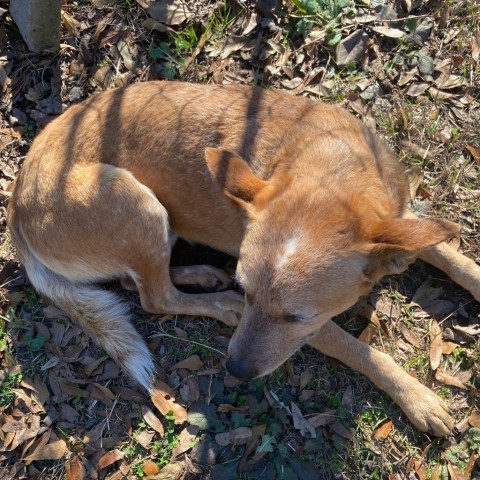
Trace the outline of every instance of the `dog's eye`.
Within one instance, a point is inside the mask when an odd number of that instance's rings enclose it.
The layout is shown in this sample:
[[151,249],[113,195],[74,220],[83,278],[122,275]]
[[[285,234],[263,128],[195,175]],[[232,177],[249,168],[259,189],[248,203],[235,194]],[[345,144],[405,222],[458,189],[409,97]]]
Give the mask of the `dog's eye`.
[[285,321],[289,323],[298,323],[302,321],[302,320],[299,316],[293,315],[288,315],[284,317]]

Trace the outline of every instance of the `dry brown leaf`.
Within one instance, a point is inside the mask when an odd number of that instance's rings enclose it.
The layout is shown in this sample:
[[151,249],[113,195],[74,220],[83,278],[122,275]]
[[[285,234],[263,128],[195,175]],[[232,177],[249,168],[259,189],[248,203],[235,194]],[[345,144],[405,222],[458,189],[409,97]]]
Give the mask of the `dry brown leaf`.
[[437,369],[435,373],[435,376],[436,380],[443,384],[449,385],[457,387],[461,389],[466,389],[467,387],[459,380],[452,375],[446,372],[441,369]]
[[463,474],[463,473],[459,467],[457,467],[449,462],[447,464],[448,471],[450,475],[450,480],[467,480]]
[[69,34],[75,37],[80,37],[80,33],[81,23],[63,10],[61,12],[61,19],[63,24],[67,30]]
[[288,383],[293,386],[298,387],[300,382],[299,377],[298,375],[295,375],[292,364],[290,361],[286,361],[284,365],[288,378]]
[[393,421],[389,420],[383,424],[378,428],[374,431],[373,438],[376,439],[386,439],[390,433],[393,427]]
[[407,34],[403,31],[395,28],[392,28],[384,26],[380,26],[376,27],[371,27],[374,31],[390,38],[400,38],[406,35]]
[[442,358],[442,328],[434,318],[431,323],[430,336],[430,362],[432,370],[436,370],[439,366]]
[[37,448],[29,455],[23,460],[27,462],[42,460],[57,460],[63,457],[67,451],[67,446],[65,440],[58,440],[46,445],[41,445]]
[[247,413],[248,411],[247,409],[239,407],[236,407],[230,404],[219,404],[217,408],[217,411],[220,412],[234,412],[234,411],[238,412]]
[[369,324],[361,333],[358,338],[358,340],[362,341],[364,343],[369,344],[372,340],[376,332],[376,328]]
[[308,384],[312,381],[313,377],[313,373],[311,370],[307,369],[302,372],[300,376],[300,381],[299,386],[301,391],[308,386]]
[[143,471],[146,475],[155,475],[159,473],[160,469],[156,463],[152,461],[148,460],[144,462]]
[[344,426],[337,418],[329,427],[333,432],[349,440],[351,440],[353,435],[351,431]]
[[423,94],[430,86],[430,84],[425,82],[416,82],[410,84],[405,91],[405,94],[411,96],[416,97]]
[[472,57],[474,61],[478,62],[480,59],[480,31],[474,34],[472,40]]
[[474,427],[479,428],[480,428],[480,411],[476,410],[474,411],[473,411],[468,419],[469,424]]
[[66,475],[65,480],[84,480],[86,477],[86,470],[81,461],[78,455],[74,455],[69,461],[66,465]]
[[359,314],[363,317],[367,319],[376,326],[380,329],[389,337],[390,335],[387,327],[385,322],[378,317],[374,308],[370,304],[366,304],[360,309]]
[[442,346],[442,354],[447,355],[451,354],[459,345],[456,343],[449,341],[443,341]]
[[193,16],[193,13],[188,5],[182,0],[158,0],[147,9],[147,13],[153,18],[158,21],[170,26],[179,25]]
[[177,363],[171,367],[171,370],[183,368],[194,371],[202,369],[204,365],[202,361],[198,355],[193,355]]
[[251,428],[245,427],[240,427],[228,432],[219,433],[215,435],[215,440],[217,444],[223,447],[230,445],[241,445],[245,444],[249,440],[253,433]]
[[336,410],[329,410],[329,411],[317,414],[307,418],[307,419],[311,425],[315,428],[332,423],[337,419],[336,412]]
[[145,406],[142,406],[142,410],[141,408],[143,418],[147,424],[163,437],[164,435],[164,429],[163,425],[156,415],[149,408]]
[[472,478],[471,474],[472,474],[473,469],[479,456],[480,455],[476,452],[472,452],[469,459],[468,463],[465,469],[464,474],[465,480]]
[[192,443],[194,439],[195,439],[199,432],[199,427],[195,425],[190,425],[183,429],[177,437],[177,443],[175,447],[172,452],[172,457],[176,457],[183,454],[191,448],[192,448]]
[[148,448],[155,434],[154,432],[150,432],[146,430],[144,430],[139,433],[134,435],[133,437],[144,449]]
[[472,145],[467,145],[467,147],[466,147],[469,151],[477,164],[480,165],[480,148],[471,146]]
[[153,387],[153,392],[151,395],[152,402],[163,415],[167,415],[172,410],[175,419],[175,423],[180,424],[187,420],[187,411],[183,406],[175,402],[175,398],[173,390],[166,383],[156,380]]
[[399,329],[402,334],[407,341],[411,344],[417,348],[421,347],[420,341],[416,335],[415,336],[414,332],[409,329],[408,326],[403,323],[399,324]]
[[226,375],[224,378],[224,385],[229,388],[232,388],[244,383],[244,380],[242,380],[230,375]]
[[125,457],[125,453],[117,449],[115,449],[104,454],[100,459],[98,463],[98,469],[101,470],[124,458]]
[[441,470],[441,464],[439,463],[438,462],[434,469],[430,478],[430,480],[438,480],[440,476]]
[[291,413],[293,420],[294,428],[300,431],[301,435],[304,436],[308,430],[312,438],[316,438],[316,434],[315,429],[309,421],[305,419],[301,411],[297,405],[292,401],[291,404]]

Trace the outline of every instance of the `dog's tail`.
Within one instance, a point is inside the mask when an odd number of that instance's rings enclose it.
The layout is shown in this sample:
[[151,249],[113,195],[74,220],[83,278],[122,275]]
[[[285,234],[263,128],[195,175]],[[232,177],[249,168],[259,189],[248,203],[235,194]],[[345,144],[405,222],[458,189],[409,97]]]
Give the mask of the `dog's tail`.
[[37,291],[48,297],[72,319],[78,323],[119,365],[127,374],[151,393],[155,372],[154,362],[146,344],[131,322],[131,317],[127,304],[114,294],[103,289],[93,284],[76,282],[69,279],[52,271],[39,260],[30,249],[20,229],[14,228],[10,224],[10,229],[18,255],[26,269],[30,281]]

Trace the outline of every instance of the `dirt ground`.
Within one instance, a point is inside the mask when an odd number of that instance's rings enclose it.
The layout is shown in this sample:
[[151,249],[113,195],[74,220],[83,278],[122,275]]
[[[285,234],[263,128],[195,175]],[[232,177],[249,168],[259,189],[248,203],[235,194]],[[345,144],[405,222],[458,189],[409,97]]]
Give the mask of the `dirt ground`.
[[[210,319],[166,315],[153,317],[141,311],[137,294],[122,291],[116,282],[105,286],[130,299],[136,323],[157,358],[162,382],[158,387],[159,397],[152,403],[85,334],[56,308],[32,289],[10,243],[5,217],[11,185],[37,132],[69,106],[108,88],[156,79],[199,82],[256,84],[345,106],[386,139],[408,171],[413,209],[457,222],[463,227],[459,250],[480,264],[480,2],[476,0],[427,1],[421,0],[265,0],[253,1],[121,0],[63,1],[61,46],[58,52],[36,54],[30,53],[9,14],[9,1],[0,2],[0,479],[121,479],[125,478],[186,479],[315,479],[464,480],[480,477],[480,414],[479,409],[480,304],[438,270],[418,262],[405,274],[384,279],[369,296],[336,320],[348,331],[395,358],[403,368],[446,400],[457,425],[450,437],[435,439],[416,431],[393,402],[359,374],[306,347],[270,376],[240,385],[225,372],[224,361],[231,330]],[[179,243],[172,261],[177,264],[209,263],[234,272],[235,260],[202,247]]]

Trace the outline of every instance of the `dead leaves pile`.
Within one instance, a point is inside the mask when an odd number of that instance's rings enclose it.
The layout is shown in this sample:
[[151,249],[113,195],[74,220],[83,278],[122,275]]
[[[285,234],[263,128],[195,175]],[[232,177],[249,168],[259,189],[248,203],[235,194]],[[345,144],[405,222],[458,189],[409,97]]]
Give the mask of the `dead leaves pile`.
[[[413,457],[406,463],[406,470],[415,473],[415,478],[421,480],[442,478],[448,474],[452,480],[466,480],[470,479],[480,453],[478,449],[480,445],[479,412],[470,407],[478,402],[479,395],[476,385],[476,372],[480,371],[480,366],[478,358],[480,312],[474,307],[469,311],[469,302],[465,303],[461,297],[456,298],[452,291],[446,292],[445,288],[428,279],[417,287],[410,304],[405,297],[394,301],[385,296],[378,297],[378,293],[373,293],[369,300],[376,305],[376,311],[368,304],[360,308],[360,314],[370,322],[358,338],[367,343],[376,342],[378,349],[379,338],[392,339],[403,353],[396,355],[403,359],[416,356],[417,361],[411,362],[410,375],[421,377],[421,381],[432,387],[448,386],[453,395],[450,401],[450,408],[457,412],[462,411],[461,420],[457,423],[456,428],[460,435],[445,442],[441,460],[431,474],[427,475],[428,454],[433,445],[429,443],[422,453],[421,459]],[[388,438],[394,426],[392,419],[388,419],[373,432],[373,439],[384,440]],[[405,477],[398,473],[391,476],[390,480],[399,480]]]

